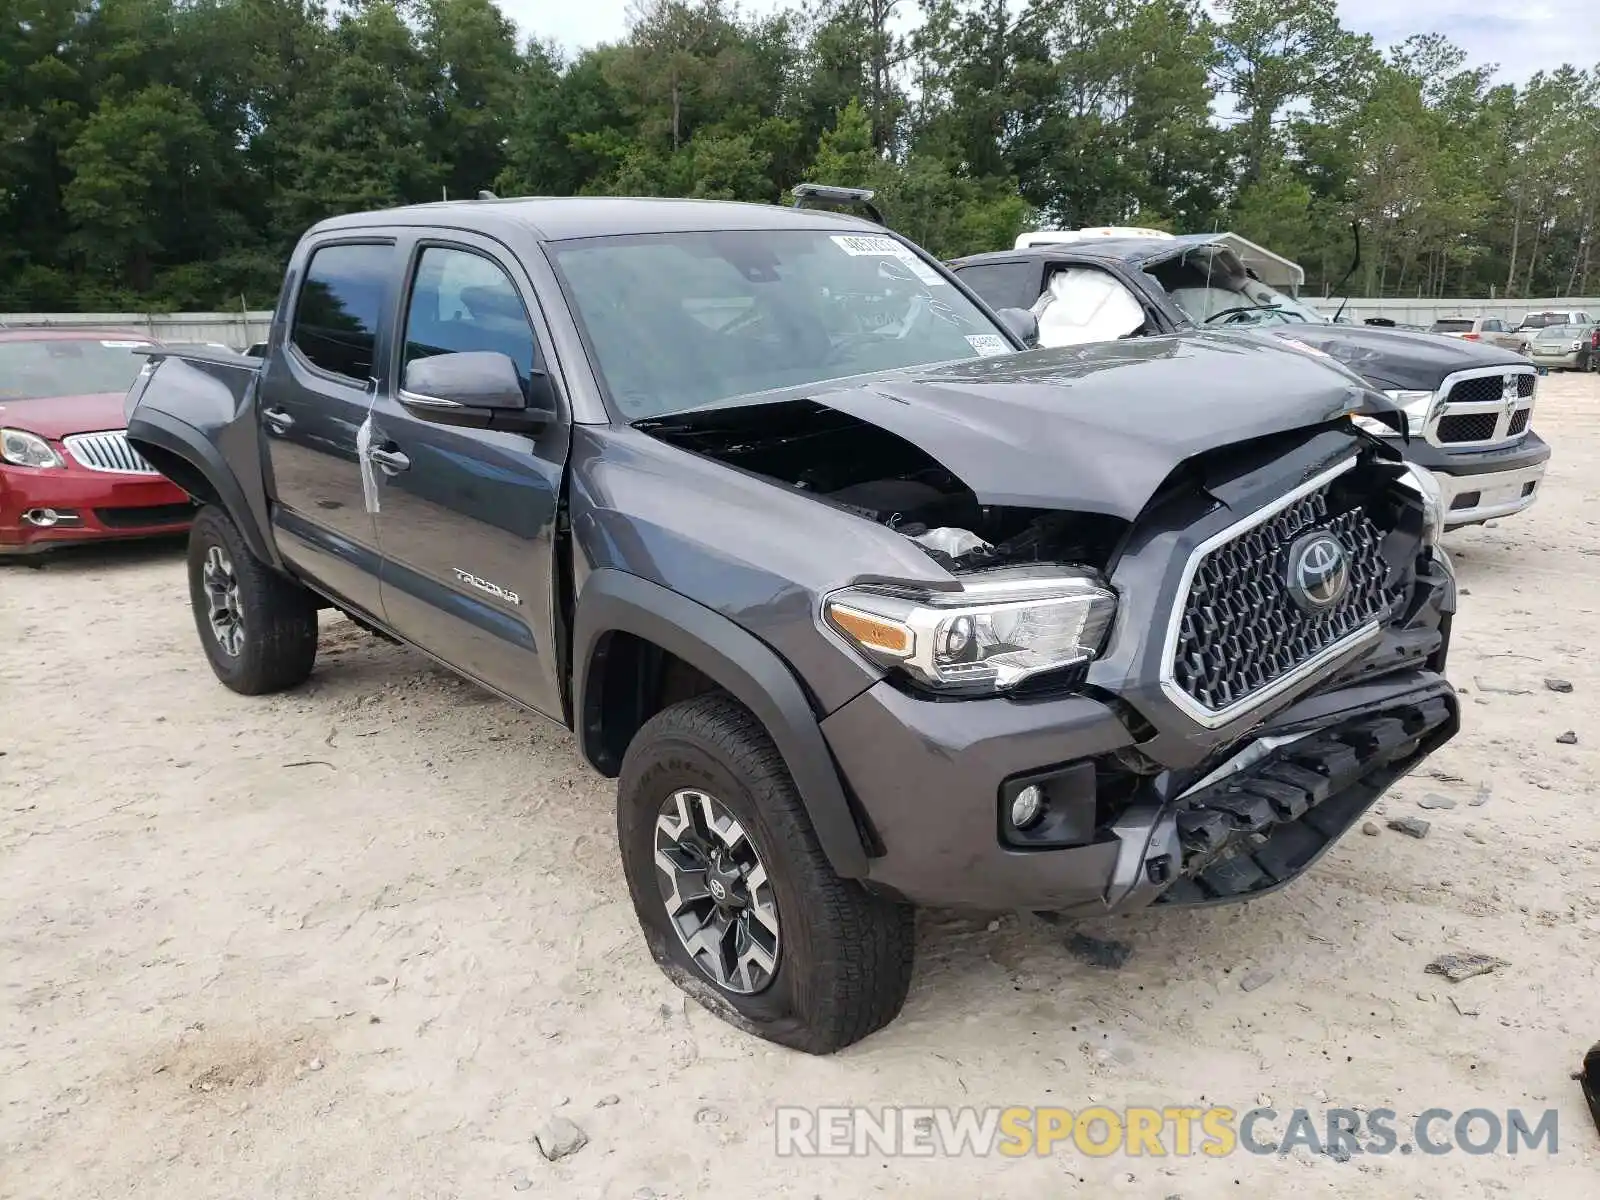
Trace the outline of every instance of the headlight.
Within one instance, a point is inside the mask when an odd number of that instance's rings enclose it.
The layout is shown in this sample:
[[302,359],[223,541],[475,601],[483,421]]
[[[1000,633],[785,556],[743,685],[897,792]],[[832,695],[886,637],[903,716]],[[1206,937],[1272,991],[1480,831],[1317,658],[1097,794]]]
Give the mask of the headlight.
[[1090,661],[1101,651],[1117,607],[1114,593],[1092,572],[1056,567],[1002,568],[965,580],[963,591],[943,594],[861,586],[834,593],[823,604],[827,624],[875,662],[903,670],[922,686],[944,691],[976,693],[1003,691],[1034,675]]
[[1583,343],[1580,341],[1574,341],[1571,345],[1570,350],[1574,352],[1582,351]]
[[[1419,436],[1424,430],[1434,399],[1434,392],[1409,390],[1384,391],[1384,395],[1404,411],[1411,436]],[[1396,435],[1393,429],[1371,417],[1353,416],[1353,420],[1360,428],[1375,435],[1392,437]]]
[[1401,482],[1420,494],[1424,511],[1424,538],[1430,543],[1438,543],[1444,531],[1445,509],[1442,489],[1431,472],[1413,463],[1406,463],[1406,472]]
[[0,428],[0,460],[19,466],[38,468],[58,468],[64,466],[64,462],[42,437],[26,431]]

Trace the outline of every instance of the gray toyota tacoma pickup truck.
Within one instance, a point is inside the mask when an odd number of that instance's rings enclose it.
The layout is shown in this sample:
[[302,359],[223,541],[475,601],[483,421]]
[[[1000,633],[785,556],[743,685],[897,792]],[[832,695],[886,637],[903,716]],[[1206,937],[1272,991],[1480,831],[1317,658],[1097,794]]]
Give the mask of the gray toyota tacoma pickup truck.
[[334,608],[572,730],[592,767],[615,778],[621,864],[650,950],[669,975],[713,1010],[765,1038],[819,1054],[850,1044],[894,1018],[909,986],[915,904],[1087,914],[1253,898],[1301,875],[1401,775],[1456,733],[1458,702],[1443,673],[1456,594],[1431,481],[1352,418],[1404,424],[1393,405],[1324,357],[1224,331],[1023,354],[1029,317],[990,310],[934,259],[882,228],[840,213],[704,202],[585,198],[451,203],[340,217],[313,227],[294,252],[263,357],[154,352],[128,397],[130,441],[201,503],[188,554],[189,590],[202,647],[223,684],[251,695],[296,686],[313,670],[319,609]]

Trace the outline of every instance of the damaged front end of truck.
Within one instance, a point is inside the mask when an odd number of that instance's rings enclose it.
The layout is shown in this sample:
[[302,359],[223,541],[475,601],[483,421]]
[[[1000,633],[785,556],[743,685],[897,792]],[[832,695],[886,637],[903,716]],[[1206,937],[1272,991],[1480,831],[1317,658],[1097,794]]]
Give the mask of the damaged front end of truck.
[[[1392,405],[1316,357],[1224,335],[1200,335],[996,358],[756,397],[638,422],[632,434],[701,462],[698,503],[686,516],[651,505],[675,559],[709,538],[698,525],[734,503],[751,519],[717,524],[722,561],[774,562],[772,593],[723,609],[776,648],[810,687],[829,749],[873,848],[866,879],[916,902],[1090,913],[1161,903],[1206,903],[1258,895],[1297,877],[1399,777],[1456,732],[1458,705],[1442,674],[1455,595],[1432,482],[1349,418],[1396,419]],[[792,617],[796,584],[813,616],[798,633]],[[676,587],[693,591],[692,571],[678,570]]]

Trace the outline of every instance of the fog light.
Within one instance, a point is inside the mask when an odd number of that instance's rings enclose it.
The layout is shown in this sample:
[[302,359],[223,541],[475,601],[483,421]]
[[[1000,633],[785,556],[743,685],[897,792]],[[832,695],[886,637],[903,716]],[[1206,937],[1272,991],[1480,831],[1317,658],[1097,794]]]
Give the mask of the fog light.
[[53,508],[41,508],[30,510],[24,514],[24,519],[37,527],[46,528],[56,525],[59,516]]
[[1043,813],[1044,807],[1043,793],[1037,785],[1029,785],[1018,792],[1012,803],[1011,810],[1011,822],[1015,829],[1024,830],[1035,824]]

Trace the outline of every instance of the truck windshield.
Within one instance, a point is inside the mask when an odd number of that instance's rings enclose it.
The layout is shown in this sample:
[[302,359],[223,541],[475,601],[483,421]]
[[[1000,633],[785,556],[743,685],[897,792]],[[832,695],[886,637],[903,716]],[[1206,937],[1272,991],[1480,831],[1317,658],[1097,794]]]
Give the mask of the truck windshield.
[[130,352],[135,348],[152,344],[146,341],[90,338],[41,338],[37,340],[0,341],[0,400],[23,400],[126,392],[138,375],[145,359]]
[[1291,297],[1283,294],[1248,274],[1236,256],[1225,248],[1205,246],[1147,264],[1144,271],[1157,280],[1178,308],[1197,325],[1217,327],[1234,325],[1326,323],[1326,317]]
[[743,230],[597,237],[550,244],[552,256],[583,331],[591,360],[621,416],[630,421],[709,405],[736,397],[873,372],[1007,353],[1015,347],[993,321],[916,251],[889,235],[800,230]]

